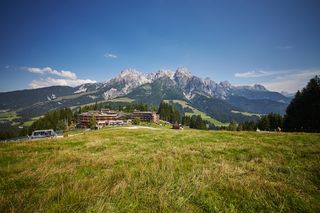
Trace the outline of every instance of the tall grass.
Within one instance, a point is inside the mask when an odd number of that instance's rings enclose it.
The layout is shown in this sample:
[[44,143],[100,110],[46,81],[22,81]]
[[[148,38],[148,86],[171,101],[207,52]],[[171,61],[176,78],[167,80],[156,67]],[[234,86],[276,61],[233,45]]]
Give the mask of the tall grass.
[[166,129],[153,130],[149,129],[108,128],[73,137],[60,139],[43,140],[19,143],[0,143],[0,212],[35,212],[39,211],[56,212],[211,212],[219,211],[238,212],[274,211],[279,212],[320,212],[320,134],[288,133],[275,134],[271,133],[204,131],[186,129],[181,131]]

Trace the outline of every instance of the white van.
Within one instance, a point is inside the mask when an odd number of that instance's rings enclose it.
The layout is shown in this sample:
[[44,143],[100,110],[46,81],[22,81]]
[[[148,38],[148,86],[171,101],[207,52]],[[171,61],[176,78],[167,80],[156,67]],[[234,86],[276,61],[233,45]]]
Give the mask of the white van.
[[54,131],[53,129],[50,129],[46,130],[36,130],[32,132],[31,139],[42,138],[49,138],[47,137],[52,138],[57,136],[57,135]]

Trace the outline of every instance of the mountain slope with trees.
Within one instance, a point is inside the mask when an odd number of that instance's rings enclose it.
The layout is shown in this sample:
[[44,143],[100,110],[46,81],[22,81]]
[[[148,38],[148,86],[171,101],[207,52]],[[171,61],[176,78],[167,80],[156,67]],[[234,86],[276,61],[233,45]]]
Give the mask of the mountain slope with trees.
[[226,81],[218,83],[208,78],[202,79],[191,74],[189,70],[185,68],[179,68],[174,72],[167,70],[159,70],[158,72],[146,74],[133,69],[128,69],[124,70],[117,76],[107,81],[90,84],[85,84],[75,87],[67,87],[59,86],[10,92],[0,93],[0,113],[7,113],[16,114],[15,118],[10,120],[2,119],[0,127],[20,124],[51,111],[66,107],[78,107],[82,105],[96,102],[109,101],[119,97],[130,98],[135,101],[158,106],[161,100],[181,100],[186,101],[194,107],[199,109],[213,118],[221,122],[229,122],[233,120],[239,122],[256,119],[255,117],[232,113],[235,110],[241,112],[261,113],[266,114],[272,112],[283,114],[290,99],[279,93],[266,90],[262,85],[244,86],[234,86]]

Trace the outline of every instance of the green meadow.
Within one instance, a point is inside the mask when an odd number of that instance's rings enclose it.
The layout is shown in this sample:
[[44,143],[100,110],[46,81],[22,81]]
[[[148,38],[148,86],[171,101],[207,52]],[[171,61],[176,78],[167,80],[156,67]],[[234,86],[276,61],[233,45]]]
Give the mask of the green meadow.
[[13,121],[15,119],[20,118],[15,111],[11,111],[7,112],[1,112],[0,115],[0,121]]
[[[174,103],[180,104],[183,108],[187,108],[193,111],[191,112],[186,112],[185,115],[188,116],[199,115],[203,118],[202,119],[210,122],[216,126],[227,126],[230,124],[228,123],[224,123],[217,120],[211,117],[205,113],[193,107],[188,103],[186,101],[180,100],[170,100]],[[169,102],[167,99],[166,102]]]
[[207,131],[186,129],[182,130],[175,130],[163,128],[116,127],[92,131],[71,137],[21,142],[0,143],[0,212],[175,212],[320,212],[320,134],[294,133],[267,133],[245,132]]

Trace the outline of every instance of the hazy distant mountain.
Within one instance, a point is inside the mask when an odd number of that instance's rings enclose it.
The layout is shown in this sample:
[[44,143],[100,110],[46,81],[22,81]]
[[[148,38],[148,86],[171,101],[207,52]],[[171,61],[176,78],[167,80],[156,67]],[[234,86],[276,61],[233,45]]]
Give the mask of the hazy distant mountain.
[[281,93],[282,95],[287,97],[292,98],[294,97],[295,93],[291,93],[283,91],[281,91]]
[[14,111],[23,118],[37,116],[51,110],[66,106],[69,107],[90,103],[97,101],[107,101],[119,97],[128,97],[135,100],[157,105],[162,99],[173,100],[182,100],[220,121],[226,122],[232,120],[236,120],[253,119],[238,112],[265,113],[273,112],[284,113],[287,106],[291,98],[276,92],[269,91],[261,85],[245,86],[233,86],[227,81],[218,83],[208,78],[202,79],[193,75],[187,68],[181,67],[174,72],[169,70],[160,70],[155,73],[145,74],[134,69],[128,69],[124,70],[117,76],[107,81],[97,83],[80,85],[76,87],[56,86],[43,88],[0,93],[0,109],[2,112],[7,111]]

